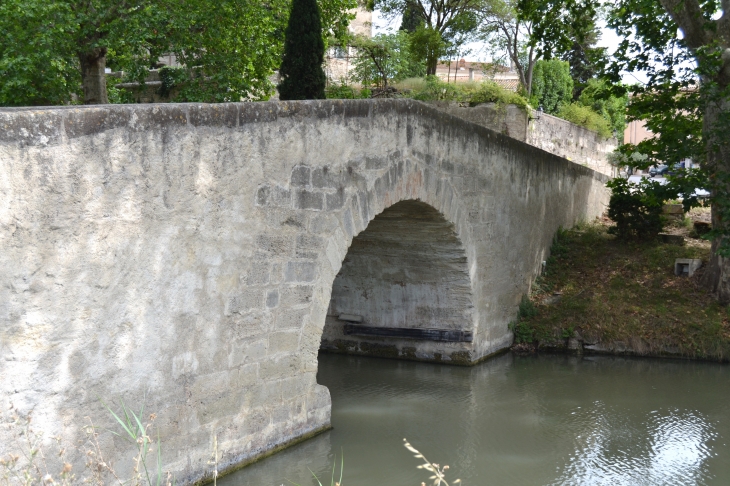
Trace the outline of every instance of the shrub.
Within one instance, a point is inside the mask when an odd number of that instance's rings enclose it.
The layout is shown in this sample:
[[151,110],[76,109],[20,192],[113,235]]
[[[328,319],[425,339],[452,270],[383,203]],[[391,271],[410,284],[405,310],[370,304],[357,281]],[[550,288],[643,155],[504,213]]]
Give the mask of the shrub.
[[525,98],[498,85],[492,81],[477,83],[472,82],[455,84],[442,81],[437,76],[428,76],[423,80],[409,79],[397,85],[400,89],[407,89],[411,91],[407,96],[420,101],[454,101],[467,103],[471,106],[485,103],[514,104],[526,109],[528,104]]
[[663,227],[662,214],[662,207],[663,199],[656,194],[656,190],[662,188],[657,182],[637,184],[632,183],[622,178],[615,178],[606,184],[613,191],[609,202],[608,217],[615,222],[616,226],[609,228],[608,232],[622,239],[646,239],[656,237]]
[[612,137],[612,131],[609,122],[590,108],[577,103],[570,103],[562,106],[558,111],[556,116],[596,132],[602,137],[607,138]]
[[479,90],[470,97],[470,105],[475,106],[482,103],[486,103],[490,102],[506,104],[514,104],[526,110],[528,103],[526,99],[518,94],[508,90],[500,86],[496,83],[492,81],[487,81],[482,83]]
[[332,83],[326,88],[325,93],[327,99],[357,99],[359,96],[351,86],[343,83]]

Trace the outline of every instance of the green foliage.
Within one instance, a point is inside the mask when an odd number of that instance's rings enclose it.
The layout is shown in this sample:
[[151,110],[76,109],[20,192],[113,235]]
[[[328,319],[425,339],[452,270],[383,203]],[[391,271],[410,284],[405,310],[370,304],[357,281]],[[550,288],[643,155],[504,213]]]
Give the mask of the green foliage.
[[516,344],[525,343],[533,343],[535,340],[535,335],[532,328],[527,321],[533,317],[537,316],[538,312],[537,308],[531,300],[527,296],[523,296],[519,304],[517,319],[510,324],[510,328],[514,334],[514,341]]
[[618,134],[623,134],[626,127],[626,113],[628,102],[628,94],[615,95],[613,90],[608,81],[600,79],[589,79],[587,82],[578,99],[578,103],[591,108],[592,110],[600,115],[609,123],[610,129]]
[[447,83],[434,76],[428,76],[423,80],[411,80],[398,85],[407,88],[411,92],[406,95],[420,101],[454,101],[464,103],[474,106],[484,103],[513,104],[525,108],[529,105],[524,97],[501,87],[492,81],[487,81],[480,83]]
[[365,86],[375,85],[380,88],[385,88],[392,82],[425,74],[425,66],[417,61],[410,50],[409,35],[402,30],[394,34],[379,34],[372,38],[361,36],[355,38],[353,44],[357,52],[357,57],[354,63],[353,76],[354,80]]
[[438,60],[446,52],[446,45],[439,31],[426,25],[421,25],[409,36],[409,50],[415,62],[419,62],[426,67],[426,72],[430,75],[435,75],[435,71]]
[[[719,255],[730,256],[730,196],[730,136],[730,78],[727,74],[730,67],[730,58],[726,54],[730,46],[730,14],[719,0],[687,0],[680,2],[659,2],[648,0],[620,0],[609,9],[607,24],[625,39],[617,48],[607,72],[613,81],[618,81],[623,71],[645,71],[648,82],[626,88],[632,93],[628,109],[628,120],[642,120],[655,135],[633,147],[629,146],[622,148],[625,152],[640,151],[649,155],[651,160],[673,166],[688,158],[703,165],[700,171],[677,171],[669,180],[670,185],[687,187],[690,179],[698,187],[710,190],[715,226],[712,235],[716,240],[715,250]],[[710,278],[705,282],[721,293],[724,302],[730,300],[729,280],[720,277],[726,270],[718,268],[720,260],[712,258],[710,262],[711,269],[704,274]]]
[[537,315],[538,312],[536,307],[533,303],[527,296],[523,296],[520,302],[519,307],[518,317],[521,319],[528,319]]
[[121,439],[128,441],[136,445],[138,449],[138,453],[135,459],[136,464],[135,473],[138,476],[132,479],[135,484],[145,484],[150,486],[155,485],[159,486],[167,478],[163,477],[161,454],[161,441],[157,437],[156,458],[157,469],[153,471],[152,478],[147,465],[147,456],[149,452],[153,450],[154,441],[149,435],[149,429],[152,423],[142,424],[145,419],[144,414],[144,405],[140,408],[140,412],[136,413],[125,405],[123,401],[120,401],[121,413],[117,414],[107,405],[102,401],[104,406],[122,428],[122,433],[118,433],[114,431],[109,431]]
[[73,39],[73,12],[68,4],[43,0],[3,0],[0,4],[0,31],[2,35],[0,48],[0,106],[22,106],[66,104],[72,102],[72,96],[81,92],[80,77]]
[[325,47],[323,39],[319,8],[315,0],[293,0],[285,38],[283,59],[280,69],[281,81],[278,86],[281,100],[319,99],[325,99],[325,92],[326,78],[322,68]]
[[188,79],[188,72],[183,68],[176,68],[165,66],[159,70],[159,74],[161,85],[157,92],[161,97],[165,98],[169,97],[173,89],[183,83]]
[[663,202],[667,199],[662,186],[657,182],[644,180],[639,185],[622,178],[615,178],[606,184],[613,191],[609,202],[608,217],[617,224],[609,229],[609,233],[613,234],[622,239],[650,239],[656,237],[663,228],[662,211]]
[[370,98],[371,94],[370,90],[366,88],[362,88],[358,90],[343,82],[344,83],[333,83],[328,86],[325,91],[327,99],[365,99]]
[[[143,82],[161,54],[172,53],[186,68],[184,79],[176,79],[177,101],[238,101],[242,99],[266,99],[274,90],[269,78],[280,63],[290,0],[271,0],[264,3],[245,0],[154,0],[142,0],[132,3],[114,0],[3,0],[0,4],[0,30],[3,34],[0,51],[0,106],[66,104],[82,94],[79,56],[93,52],[102,57],[112,69],[126,72],[124,81]],[[344,39],[357,2],[353,0],[320,0],[322,30],[329,38]],[[114,89],[107,89],[114,103],[121,99]]]
[[465,95],[459,86],[441,81],[437,76],[427,76],[425,79],[425,84],[422,88],[415,90],[410,96],[414,99],[422,101],[463,101]]
[[403,12],[401,24],[399,30],[411,33],[415,32],[420,27],[424,25],[424,21],[419,12],[419,4],[414,0],[410,0],[406,2]]
[[602,137],[607,138],[612,137],[612,131],[608,121],[590,108],[578,103],[572,103],[561,106],[556,115],[561,118],[596,132]]
[[572,97],[573,85],[573,81],[570,74],[570,67],[568,63],[564,61],[554,60],[539,60],[535,65],[532,84],[532,104],[535,106],[542,106],[545,112],[551,114],[556,114],[562,106],[570,102]]
[[513,104],[525,109],[529,106],[526,98],[504,88],[492,81],[487,81],[482,83],[478,90],[470,97],[469,102],[471,106],[475,106],[479,104],[492,102],[502,104]]

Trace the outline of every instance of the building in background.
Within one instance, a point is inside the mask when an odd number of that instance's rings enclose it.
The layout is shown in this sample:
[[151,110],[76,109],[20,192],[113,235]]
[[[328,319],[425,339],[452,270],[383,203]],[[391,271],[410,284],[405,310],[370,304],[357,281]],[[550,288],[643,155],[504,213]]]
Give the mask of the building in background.
[[459,83],[462,82],[474,82],[493,81],[502,87],[511,91],[516,92],[520,86],[519,77],[516,71],[505,66],[482,62],[466,61],[464,58],[457,61],[440,61],[436,70],[436,74],[442,81]]
[[[325,73],[329,82],[348,83],[353,64],[355,53],[353,47],[334,46],[329,48],[325,56]],[[363,35],[372,39],[372,12],[366,10],[362,8],[358,8],[355,12],[356,16],[351,22],[349,26],[349,31],[355,35]]]

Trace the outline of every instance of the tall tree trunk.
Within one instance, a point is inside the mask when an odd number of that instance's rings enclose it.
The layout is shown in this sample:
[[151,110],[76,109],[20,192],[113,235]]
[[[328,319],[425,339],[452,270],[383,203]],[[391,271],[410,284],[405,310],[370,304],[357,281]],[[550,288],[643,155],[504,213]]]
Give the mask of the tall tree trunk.
[[[722,305],[730,303],[730,258],[719,256],[718,251],[725,237],[719,237],[712,241],[711,255],[708,265],[702,277],[701,284],[713,293]],[[730,175],[730,144],[727,139],[713,140],[710,135],[708,142],[707,168],[709,173],[720,175],[716,180],[727,180],[726,177]],[[718,122],[722,111],[730,111],[730,102],[726,101],[721,104],[717,103],[711,103],[706,107],[703,121],[705,133],[710,133],[712,129]],[[718,203],[712,204],[712,225],[714,229],[730,230],[730,221],[723,221]],[[724,187],[714,187],[712,192],[728,192],[730,188]]]
[[429,75],[435,75],[436,73],[438,61],[438,56],[433,56],[427,60],[427,67],[426,74]]
[[89,51],[78,54],[81,67],[82,81],[84,100],[84,104],[108,104],[108,99],[106,85],[106,78],[105,73],[107,48],[96,48]]

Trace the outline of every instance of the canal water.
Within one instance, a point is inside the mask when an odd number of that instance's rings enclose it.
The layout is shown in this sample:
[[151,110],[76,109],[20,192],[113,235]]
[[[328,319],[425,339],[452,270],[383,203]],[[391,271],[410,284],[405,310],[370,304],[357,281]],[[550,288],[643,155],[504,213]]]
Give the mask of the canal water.
[[316,485],[309,468],[329,486],[332,466],[344,454],[344,486],[417,486],[429,476],[403,444],[404,437],[434,463],[450,465],[446,477],[467,486],[536,485],[730,485],[730,366],[708,363],[602,357],[533,356],[523,357],[506,354],[470,368],[382,359],[321,354],[317,381],[331,389],[333,429],[219,480],[223,486],[276,486],[293,484]]

